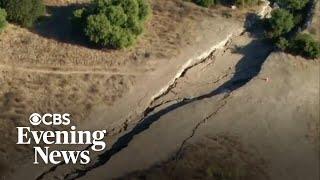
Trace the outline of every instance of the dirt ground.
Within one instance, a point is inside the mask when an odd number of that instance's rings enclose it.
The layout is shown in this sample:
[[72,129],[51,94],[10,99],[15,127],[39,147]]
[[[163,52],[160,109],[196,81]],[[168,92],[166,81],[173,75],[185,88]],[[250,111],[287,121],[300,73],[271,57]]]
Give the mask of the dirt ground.
[[[198,96],[196,91],[196,97],[191,100],[187,98],[180,102],[174,101],[156,109],[146,120],[151,122],[145,126],[135,127],[142,130],[132,130],[133,138],[127,141],[125,146],[112,155],[105,164],[88,172],[84,178],[111,177],[122,177],[119,179],[145,179],[158,177],[164,179],[178,179],[177,176],[187,175],[186,179],[221,179],[223,173],[231,175],[240,167],[235,164],[227,165],[233,158],[237,163],[246,162],[252,174],[244,178],[245,170],[234,177],[225,176],[225,179],[261,179],[283,180],[304,179],[317,180],[320,174],[319,169],[319,129],[319,60],[307,61],[300,57],[296,57],[282,53],[272,53],[262,67],[261,72],[250,81],[239,89],[233,90],[226,87],[217,94],[212,94],[205,96]],[[224,148],[232,147],[231,155],[222,156],[222,160],[217,160],[220,146],[210,145],[220,141]],[[219,169],[220,174],[212,172],[212,167],[218,167],[222,166],[227,169]],[[195,77],[192,73],[185,78]],[[184,90],[176,92],[180,95]],[[130,138],[129,134],[122,137]],[[221,134],[228,135],[221,138]],[[185,84],[186,88],[191,84]],[[126,176],[120,176],[129,172]]]
[[[319,100],[319,60],[308,60],[282,53],[272,53],[273,47],[264,39],[261,31],[256,25],[253,31],[238,34],[219,49],[214,50],[212,54],[190,67],[179,76],[165,93],[151,103],[149,108],[137,122],[130,124],[121,132],[107,139],[110,145],[104,152],[94,154],[92,163],[85,166],[77,166],[60,165],[42,176],[42,179],[53,179],[57,177],[67,179],[77,178],[84,179],[103,179],[122,178],[143,179],[157,176],[161,174],[160,178],[172,178],[184,174],[189,177],[214,178],[219,179],[224,174],[246,179],[276,179],[282,180],[303,179],[316,179],[319,175]],[[199,166],[194,165],[197,161]],[[230,152],[225,150],[231,148]],[[247,168],[253,170],[248,172]]]
[[165,180],[163,179],[172,180],[184,179],[188,180],[190,179],[217,180],[263,180],[268,178],[264,171],[265,167],[265,162],[254,154],[243,147],[236,137],[221,134],[214,137],[207,137],[195,144],[186,145],[186,147],[178,158],[166,162],[161,165],[157,165],[145,171],[135,172],[117,179],[123,179],[138,180],[144,179]]

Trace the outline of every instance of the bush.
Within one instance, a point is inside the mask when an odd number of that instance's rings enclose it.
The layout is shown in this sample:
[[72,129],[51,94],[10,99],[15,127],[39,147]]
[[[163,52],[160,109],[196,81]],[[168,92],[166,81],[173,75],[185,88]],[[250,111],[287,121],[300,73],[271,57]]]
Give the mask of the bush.
[[6,18],[7,15],[5,10],[0,8],[0,32],[3,30],[7,23]]
[[291,40],[288,48],[290,52],[304,56],[310,58],[319,58],[320,56],[320,43],[314,40],[312,36],[310,34],[302,33],[300,34],[298,34],[295,38]]
[[283,8],[291,10],[300,10],[304,8],[307,4],[310,1],[308,0],[276,0],[277,3]]
[[278,38],[283,35],[289,32],[294,28],[295,24],[293,15],[286,10],[281,9],[277,9],[273,11],[272,12],[272,16],[269,20],[268,18],[267,27],[267,33],[270,38],[274,38],[274,39]]
[[144,27],[144,23],[151,13],[151,9],[149,3],[145,0],[116,0],[112,1],[108,0],[95,0],[89,7],[82,9],[76,10],[74,13],[73,23],[76,28],[74,29],[81,29],[85,36],[87,36],[90,41],[103,46],[113,48],[124,48],[129,46],[133,44],[137,38],[143,31]]
[[7,19],[10,21],[18,24],[25,27],[31,27],[37,19],[45,13],[45,8],[42,2],[42,0],[0,0],[0,3],[1,7],[5,9],[7,13]]
[[285,49],[286,51],[289,46],[289,41],[286,39],[282,37],[281,38],[280,37],[276,43],[276,46],[280,49],[284,51]]
[[[304,16],[304,9],[309,1],[310,0],[273,0],[280,5],[281,8],[273,11],[272,16],[267,22],[267,35],[274,40],[275,44],[279,49],[284,50],[291,53],[296,54],[303,56],[307,58],[320,58],[320,43],[313,39],[313,37],[309,34],[301,33],[297,35],[293,34],[288,34],[294,27],[298,28],[302,24]],[[287,41],[286,37],[292,39]]]

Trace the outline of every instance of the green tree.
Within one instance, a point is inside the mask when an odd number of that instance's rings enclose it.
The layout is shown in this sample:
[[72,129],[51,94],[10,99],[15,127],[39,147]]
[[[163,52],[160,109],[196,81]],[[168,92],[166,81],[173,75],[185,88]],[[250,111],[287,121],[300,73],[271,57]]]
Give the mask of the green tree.
[[302,33],[300,34],[298,34],[295,38],[291,40],[289,47],[289,50],[293,53],[297,54],[310,58],[319,58],[320,56],[320,43],[314,40],[312,36],[310,34]]
[[85,30],[85,34],[89,37],[91,41],[95,43],[104,45],[108,45],[108,40],[110,37],[112,29],[112,26],[110,22],[107,17],[103,14],[99,14],[97,15],[91,15],[87,18],[87,22],[84,32]]
[[139,6],[139,11],[138,16],[140,21],[144,21],[150,16],[151,12],[151,8],[149,3],[145,0],[135,0],[138,2]]
[[277,3],[283,8],[291,10],[300,10],[304,8],[307,4],[310,1],[308,0],[276,0]]
[[18,24],[25,27],[31,27],[37,19],[45,13],[45,7],[43,4],[42,0],[0,0],[0,3],[1,7],[5,9],[7,13],[7,19],[10,21]]
[[91,42],[107,47],[116,48],[124,48],[129,46],[133,44],[137,38],[143,31],[144,24],[147,19],[151,13],[151,9],[149,3],[145,0],[94,0],[90,7],[82,9],[76,10],[74,13],[73,23],[76,28],[74,29],[81,29]]
[[280,37],[276,43],[276,46],[283,51],[287,50],[287,49],[289,46],[289,41],[286,39],[282,37]]
[[272,16],[268,21],[268,25],[267,30],[268,28],[268,33],[267,33],[270,38],[277,38],[291,31],[293,28],[295,24],[293,15],[286,10],[282,9],[276,9],[272,13],[271,12]]

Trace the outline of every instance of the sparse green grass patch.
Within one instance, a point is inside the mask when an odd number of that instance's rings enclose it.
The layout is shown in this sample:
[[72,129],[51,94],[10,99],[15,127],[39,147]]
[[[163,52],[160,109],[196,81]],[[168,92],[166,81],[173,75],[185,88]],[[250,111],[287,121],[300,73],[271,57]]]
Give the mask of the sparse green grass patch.
[[0,8],[0,32],[3,30],[7,23],[6,18],[7,14],[5,10]]

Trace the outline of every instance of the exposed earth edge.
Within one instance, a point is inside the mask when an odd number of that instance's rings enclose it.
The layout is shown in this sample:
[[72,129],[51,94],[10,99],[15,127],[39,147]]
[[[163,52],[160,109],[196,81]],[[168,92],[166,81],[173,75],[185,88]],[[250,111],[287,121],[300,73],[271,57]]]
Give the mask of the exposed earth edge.
[[[182,77],[188,70],[202,63],[208,59],[208,58],[212,58],[216,51],[219,50],[223,51],[224,48],[228,47],[233,38],[237,38],[237,37],[242,35],[245,31],[245,29],[241,29],[243,30],[237,32],[236,34],[232,34],[227,37],[227,38],[216,45],[212,47],[210,51],[206,51],[205,53],[201,54],[201,56],[195,59],[191,59],[185,63],[182,69],[177,73],[175,77],[169,84],[169,85],[162,89],[161,89],[159,93],[152,98],[151,105],[143,112],[144,116],[147,116],[149,112],[153,111],[155,109],[152,105],[156,100],[167,94],[170,89],[174,87],[174,85],[178,79]],[[43,178],[47,173],[51,173],[52,171],[56,170],[57,167],[53,167],[47,172],[41,175],[39,179]],[[77,177],[79,177],[71,174],[70,175],[66,175],[65,179],[73,179]],[[263,17],[267,14],[265,14],[261,16]],[[262,11],[266,12],[265,10]],[[262,8],[265,9],[267,8]]]

